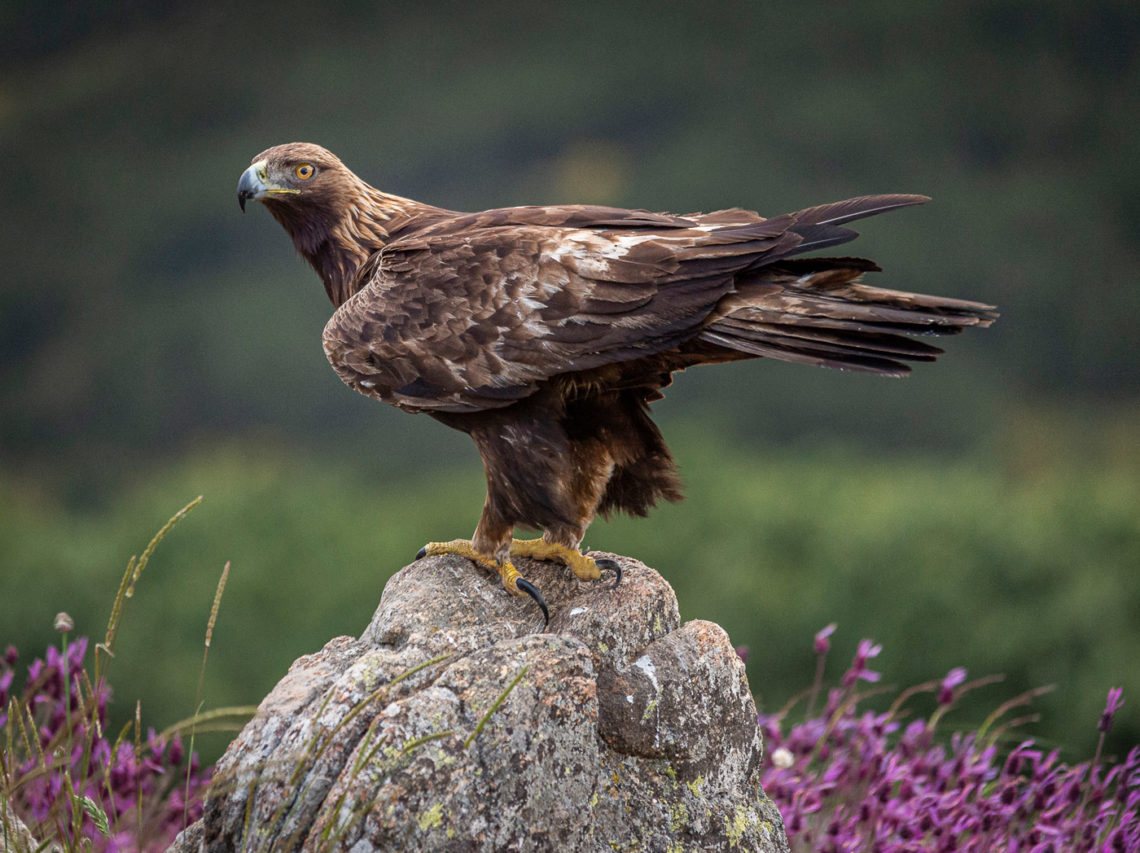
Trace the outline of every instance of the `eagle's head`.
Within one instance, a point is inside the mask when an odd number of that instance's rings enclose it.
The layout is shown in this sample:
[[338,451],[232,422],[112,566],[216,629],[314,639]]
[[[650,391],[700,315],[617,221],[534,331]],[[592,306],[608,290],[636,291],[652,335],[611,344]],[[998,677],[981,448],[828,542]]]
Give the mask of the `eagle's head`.
[[244,212],[246,200],[253,199],[269,203],[270,209],[274,209],[272,202],[309,204],[341,186],[347,177],[356,178],[334,154],[320,146],[310,143],[290,143],[271,148],[257,155],[250,166],[241,176],[238,187],[238,201]]
[[339,158],[323,147],[310,143],[289,143],[271,148],[257,155],[238,181],[238,202],[244,212],[247,199],[261,201],[288,233],[297,249],[320,275],[334,304],[338,304],[350,295],[354,273],[368,256],[382,245],[387,233],[383,225],[391,215],[384,205],[385,196],[368,185],[345,166]]
[[290,234],[299,250],[307,256],[316,250],[352,205],[365,192],[364,184],[335,155],[322,147],[311,143],[290,143],[271,148],[259,154],[241,176],[238,186],[238,202],[244,212],[246,200],[252,199],[261,201]]
[[310,143],[290,143],[271,148],[257,155],[241,176],[238,185],[238,202],[244,212],[247,199],[261,201],[289,234],[295,246],[319,274],[333,303],[339,306],[361,283],[353,281],[356,272],[367,259],[387,243],[392,229],[426,213],[439,212],[435,208],[382,192],[370,186],[345,166],[339,158],[321,146]]

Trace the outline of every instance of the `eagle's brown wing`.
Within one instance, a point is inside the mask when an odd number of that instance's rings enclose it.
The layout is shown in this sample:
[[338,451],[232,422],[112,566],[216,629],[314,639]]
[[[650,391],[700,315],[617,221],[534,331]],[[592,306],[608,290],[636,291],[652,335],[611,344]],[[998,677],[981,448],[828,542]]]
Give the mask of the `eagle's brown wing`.
[[672,348],[693,335],[721,298],[733,290],[733,276],[763,257],[797,246],[803,238],[789,231],[791,217],[724,224],[669,217],[670,225],[597,228],[520,224],[457,228],[398,240],[376,256],[368,272],[372,280],[336,312],[323,333],[326,352],[342,380],[360,392],[415,411],[460,412],[502,407],[534,392],[538,383],[553,376],[637,358]]
[[877,267],[861,259],[788,260],[788,256],[849,241],[858,235],[842,225],[851,220],[926,201],[921,195],[864,196],[766,220],[749,211],[729,210],[685,217],[582,206],[501,209],[438,220],[387,245],[359,271],[366,284],[334,314],[324,332],[325,351],[343,381],[360,392],[412,411],[461,413],[500,408],[532,394],[543,380],[674,350],[664,372],[692,364],[760,356],[896,375],[908,372],[905,360],[930,360],[942,350],[902,337],[916,332],[953,333],[968,325],[987,325],[995,316],[987,305],[876,289],[857,283],[860,274]]

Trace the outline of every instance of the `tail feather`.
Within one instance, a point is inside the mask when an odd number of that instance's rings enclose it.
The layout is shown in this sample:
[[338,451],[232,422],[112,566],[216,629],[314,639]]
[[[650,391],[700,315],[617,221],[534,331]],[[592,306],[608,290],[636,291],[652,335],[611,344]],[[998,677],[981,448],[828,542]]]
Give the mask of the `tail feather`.
[[810,342],[818,346],[833,348],[837,351],[859,350],[903,357],[915,360],[932,361],[944,352],[941,348],[897,334],[869,331],[865,329],[837,329],[832,327],[760,322],[733,317],[720,322],[716,328],[724,334],[730,330],[738,337],[751,340],[762,341],[784,338],[790,345],[798,341]]
[[948,299],[875,288],[857,284],[838,290],[827,290],[817,293],[797,288],[763,298],[759,304],[741,307],[758,309],[771,317],[787,317],[786,322],[814,323],[817,319],[860,323],[889,330],[898,323],[910,327],[907,333],[944,334],[969,326],[988,326],[997,316],[992,307],[963,300]]
[[[906,362],[932,362],[943,350],[904,336],[916,334],[955,334],[970,326],[988,327],[998,316],[993,307],[976,302],[870,287],[857,281],[863,272],[878,269],[872,262],[850,258],[817,258],[780,261],[755,271],[751,279],[740,284],[736,293],[726,298],[706,322],[698,340],[754,356],[897,376],[910,373]],[[820,219],[835,215],[841,222],[864,214],[842,207],[852,202],[840,202],[831,213],[818,213]]]
[[789,346],[783,344],[777,339],[767,343],[748,340],[735,336],[722,335],[712,331],[707,331],[700,336],[704,341],[759,357],[768,357],[783,361],[848,370],[853,370],[889,376],[904,376],[910,372],[910,367],[901,361],[856,351],[836,353],[817,346],[801,343]]

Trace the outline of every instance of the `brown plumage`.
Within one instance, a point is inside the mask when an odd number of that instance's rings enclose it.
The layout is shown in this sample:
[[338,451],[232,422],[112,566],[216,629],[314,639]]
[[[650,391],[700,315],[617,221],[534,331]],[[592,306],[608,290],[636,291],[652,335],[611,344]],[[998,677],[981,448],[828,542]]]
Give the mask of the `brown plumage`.
[[658,501],[681,499],[677,469],[647,409],[676,372],[695,365],[762,357],[897,376],[909,373],[908,361],[932,361],[942,350],[905,336],[920,333],[949,334],[992,323],[997,313],[980,303],[879,289],[860,283],[862,275],[879,267],[859,258],[797,258],[802,253],[843,243],[858,236],[843,223],[928,200],[911,194],[861,197],[767,219],[741,209],[683,216],[592,206],[535,206],[459,214],[377,191],[322,147],[296,142],[259,153],[239,183],[239,200],[261,199],[320,276],[336,309],[323,334],[325,352],[340,378],[354,390],[411,412],[422,412],[471,435],[485,463],[488,497],[471,546],[491,564],[508,564],[515,525],[541,529],[546,541],[574,550],[594,516],[618,510],[642,516]]

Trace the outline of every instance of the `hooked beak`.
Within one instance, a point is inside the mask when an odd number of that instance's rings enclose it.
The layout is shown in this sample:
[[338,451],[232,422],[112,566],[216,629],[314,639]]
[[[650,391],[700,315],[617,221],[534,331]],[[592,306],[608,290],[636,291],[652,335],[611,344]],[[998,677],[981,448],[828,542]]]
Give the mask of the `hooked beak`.
[[240,208],[244,213],[246,199],[257,199],[262,196],[268,188],[261,176],[264,172],[264,163],[254,163],[242,173],[238,186],[238,199]]
[[245,204],[248,199],[263,200],[268,196],[287,194],[299,194],[299,190],[280,186],[271,182],[268,178],[267,169],[267,161],[261,159],[245,170],[241,176],[238,186],[238,201],[243,213],[245,209]]

